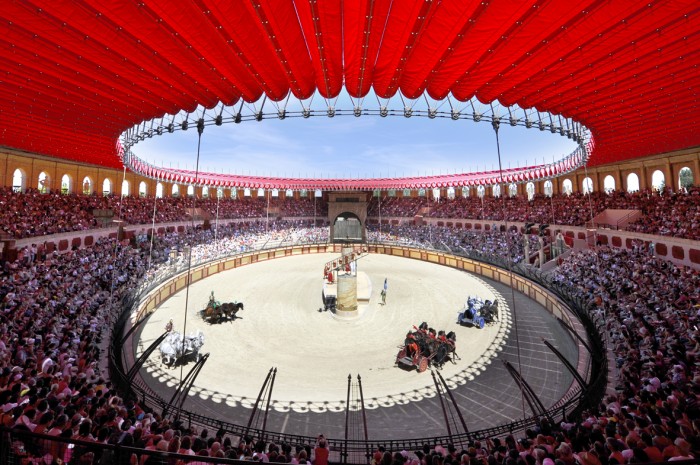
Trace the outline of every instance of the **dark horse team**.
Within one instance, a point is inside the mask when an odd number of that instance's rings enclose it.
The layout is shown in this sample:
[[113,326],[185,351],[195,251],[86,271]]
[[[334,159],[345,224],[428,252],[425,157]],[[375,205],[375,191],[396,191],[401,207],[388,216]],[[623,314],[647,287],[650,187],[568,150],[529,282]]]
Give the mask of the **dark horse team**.
[[458,358],[455,351],[456,339],[456,334],[452,331],[445,333],[444,329],[437,332],[425,322],[416,327],[414,325],[414,331],[408,331],[402,347],[397,356],[396,364],[412,367],[416,367],[419,372],[425,371],[429,365],[442,367],[447,360]]

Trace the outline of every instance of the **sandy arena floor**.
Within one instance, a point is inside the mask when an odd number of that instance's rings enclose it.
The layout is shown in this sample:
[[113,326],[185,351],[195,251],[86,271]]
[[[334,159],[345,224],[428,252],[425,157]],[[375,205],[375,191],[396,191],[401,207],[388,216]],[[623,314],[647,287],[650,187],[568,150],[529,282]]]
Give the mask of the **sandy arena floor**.
[[[338,420],[344,414],[348,375],[361,375],[366,407],[379,424],[386,422],[386,435],[404,437],[445,434],[437,413],[425,410],[436,398],[432,375],[395,367],[395,357],[407,332],[425,320],[433,328],[456,332],[458,361],[445,364],[441,374],[456,391],[485,379],[481,374],[488,370],[504,372],[500,363],[490,369],[491,362],[501,354],[508,356],[512,342],[512,302],[510,290],[497,283],[489,283],[476,276],[447,267],[393,256],[371,255],[361,259],[357,267],[371,278],[373,292],[368,307],[358,318],[349,321],[336,318],[331,312],[320,312],[323,265],[338,254],[317,254],[282,258],[243,267],[218,274],[190,286],[186,317],[184,290],[164,303],[149,319],[140,332],[136,349],[137,355],[163,332],[166,322],[172,318],[177,331],[190,333],[201,329],[205,335],[204,352],[210,355],[193,388],[185,408],[236,423],[245,423],[268,371],[277,366],[277,374],[272,395],[271,416],[279,421],[272,430],[301,434],[315,434],[324,430],[328,436],[341,437]],[[457,314],[469,294],[502,301],[500,321],[480,329],[456,325]],[[151,387],[167,399],[192,364],[181,368],[165,368],[156,350],[140,374]],[[529,348],[542,354],[529,354],[533,369],[546,371],[540,390],[553,402],[567,389],[571,378],[559,368],[547,367],[547,348]],[[203,321],[198,312],[205,306],[212,289],[218,301],[242,301],[246,306],[235,321],[212,325]],[[391,414],[406,414],[410,404],[409,415],[430,417],[424,426],[391,433]],[[543,309],[532,308],[534,303],[518,294],[516,309],[525,311],[522,301],[548,323],[534,326],[550,338],[557,326]],[[502,413],[476,422],[482,427],[502,423],[518,416],[507,409],[497,409]],[[387,305],[381,305],[379,293],[388,277]],[[562,335],[572,359],[576,354],[573,341]],[[504,404],[512,387],[501,386]],[[496,391],[493,401],[499,401],[498,386],[491,385]],[[507,374],[500,382],[513,385]],[[516,391],[513,403],[517,406],[520,395]],[[526,334],[528,338],[538,339],[539,334]]]

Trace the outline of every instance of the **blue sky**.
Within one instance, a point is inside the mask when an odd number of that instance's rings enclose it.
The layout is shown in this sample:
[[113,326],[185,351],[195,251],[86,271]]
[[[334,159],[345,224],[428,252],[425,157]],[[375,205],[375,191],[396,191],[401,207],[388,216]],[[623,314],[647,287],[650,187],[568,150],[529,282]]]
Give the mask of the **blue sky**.
[[[498,169],[498,163],[494,131],[488,122],[475,123],[469,120],[431,119],[420,117],[405,118],[400,116],[383,118],[364,115],[358,118],[350,116],[274,119],[206,127],[202,137],[200,169],[204,171],[255,175],[328,178],[333,177],[346,178],[437,174]],[[504,167],[547,162],[563,157],[575,149],[574,142],[558,134],[502,124],[499,133]],[[157,165],[194,169],[196,158],[197,132],[191,129],[148,139],[133,147],[133,152],[142,159]]]

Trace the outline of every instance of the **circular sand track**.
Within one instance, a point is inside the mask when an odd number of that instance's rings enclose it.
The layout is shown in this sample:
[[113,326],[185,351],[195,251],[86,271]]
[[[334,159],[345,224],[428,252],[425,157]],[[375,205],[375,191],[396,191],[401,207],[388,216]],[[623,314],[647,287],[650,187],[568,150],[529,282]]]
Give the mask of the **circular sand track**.
[[[504,423],[522,415],[517,387],[499,363],[491,365],[496,356],[512,354],[512,320],[510,290],[467,273],[435,264],[384,255],[370,255],[358,261],[358,269],[370,276],[373,292],[369,304],[359,317],[350,321],[338,319],[330,312],[320,312],[323,265],[338,254],[317,254],[282,258],[243,267],[218,274],[190,286],[185,322],[185,291],[175,294],[152,315],[142,329],[136,349],[137,355],[161,333],[167,321],[172,318],[177,331],[189,333],[201,329],[205,335],[204,353],[211,353],[193,388],[185,408],[236,423],[245,423],[270,367],[277,367],[269,424],[276,431],[313,435],[324,431],[328,436],[342,437],[348,374],[361,375],[369,422],[387,423],[387,432],[380,437],[406,437],[444,434],[440,410],[434,410],[437,399],[431,374],[398,368],[395,364],[396,355],[407,332],[425,320],[433,328],[456,332],[458,359],[445,365],[441,373],[458,395],[468,386],[479,390],[480,373],[497,371],[499,386],[491,381],[483,393],[495,389],[492,399],[504,405],[487,408],[491,418],[467,419],[470,429]],[[457,314],[469,294],[501,301],[501,319],[483,329],[456,325]],[[157,350],[145,365],[141,376],[167,399],[192,365],[170,369],[161,364]],[[555,402],[568,386],[571,379],[558,367],[554,373],[548,373],[546,347],[530,348],[530,360],[536,360],[538,378],[548,380],[541,387],[546,401]],[[243,301],[246,307],[235,321],[214,325],[204,322],[198,312],[205,306],[212,289],[220,302]],[[421,423],[392,432],[392,419],[397,413],[423,419]],[[458,401],[466,417],[473,412],[469,397],[462,395]],[[383,286],[384,278],[388,278],[387,305],[381,305],[379,294]],[[558,326],[549,321],[535,331],[549,335]],[[575,357],[575,345],[563,334],[571,360]],[[540,319],[553,320],[543,309],[533,308]],[[534,304],[523,298],[530,308]],[[543,334],[528,334],[533,338]],[[521,364],[523,340],[521,334]],[[519,316],[521,303],[517,301]]]

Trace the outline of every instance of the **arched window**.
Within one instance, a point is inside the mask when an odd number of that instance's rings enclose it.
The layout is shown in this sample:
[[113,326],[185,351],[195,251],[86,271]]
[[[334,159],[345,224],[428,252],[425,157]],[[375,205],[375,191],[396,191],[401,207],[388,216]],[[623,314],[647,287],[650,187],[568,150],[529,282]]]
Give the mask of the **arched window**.
[[447,198],[450,199],[454,199],[455,197],[455,191],[454,187],[449,187],[447,190]]
[[546,196],[551,197],[552,197],[553,193],[553,184],[551,180],[546,180],[544,184],[544,192]]
[[279,190],[277,189],[272,189],[271,194],[271,196],[276,198],[279,197]]
[[156,185],[156,198],[163,198],[164,194],[164,185],[160,182],[159,181]]
[[418,191],[418,196],[421,197],[425,197],[426,195],[426,190],[424,188],[420,188]]
[[230,198],[236,200],[234,199],[238,199],[238,189],[234,187],[230,189]]
[[411,195],[411,190],[409,189],[404,189],[403,192],[403,197],[410,197]]
[[171,196],[176,198],[180,196],[180,192],[179,185],[175,184],[173,184],[171,190]]
[[660,170],[657,170],[652,173],[652,189],[658,191],[663,191],[666,186],[664,173]]
[[293,196],[293,191],[291,189],[287,189],[285,193],[285,198],[292,198]]
[[316,189],[318,190],[315,190],[315,197],[318,198],[322,197],[323,194],[321,190],[320,189]]
[[496,198],[500,198],[501,194],[501,188],[500,184],[495,184],[497,185],[492,186],[492,196]]
[[388,192],[388,197],[396,197],[396,193],[397,193],[396,189],[389,189]]
[[71,193],[72,189],[72,180],[70,176],[66,174],[64,174],[61,179],[61,193],[63,194],[67,194]]
[[604,179],[604,192],[606,193],[610,193],[615,191],[616,186],[614,177],[610,175],[607,175]]
[[479,185],[477,189],[477,196],[482,199],[484,198],[485,194],[485,186],[481,185]]
[[129,196],[130,194],[130,184],[128,180],[123,180],[122,185],[121,191],[121,195],[122,197]]
[[532,200],[534,198],[535,194],[535,184],[532,182],[528,182],[526,185],[526,189],[528,200]]
[[84,195],[91,195],[93,192],[93,182],[91,178],[87,176],[83,179],[82,184],[82,191]]
[[462,193],[462,197],[467,198],[468,198],[470,193],[470,189],[468,187],[464,186],[461,191]]
[[[139,197],[143,198],[147,196],[147,185],[143,180],[139,185]],[[161,195],[162,193],[162,185],[161,187]]]
[[630,173],[627,177],[627,192],[635,192],[639,191],[640,187],[639,178],[637,174],[635,173]]
[[109,178],[105,178],[103,182],[102,191],[104,196],[110,195],[112,192],[112,183],[110,179]]
[[38,178],[38,185],[37,187],[40,193],[46,193],[50,192],[50,178],[48,174],[42,171],[39,175]]
[[217,199],[225,198],[224,197],[225,193],[224,192],[224,188],[220,187],[216,190]]
[[190,185],[188,185],[187,188],[187,197],[193,197],[194,195],[194,186]]
[[683,167],[679,172],[679,188],[683,189],[684,188],[688,188],[694,186],[694,179],[692,170],[688,167]]
[[585,177],[582,183],[582,192],[585,194],[589,194],[593,192],[593,182],[591,178],[589,177]]
[[13,181],[12,186],[13,192],[22,193],[26,190],[26,174],[20,169],[16,169],[13,174]]
[[301,198],[305,198],[308,197],[308,193],[307,189],[301,189],[300,192],[300,196]]
[[209,188],[205,186],[206,187],[202,187],[202,191],[201,192],[202,198],[209,198]]
[[433,199],[438,200],[440,199],[441,195],[441,190],[438,188],[433,188],[432,191],[432,195]]
[[562,184],[562,189],[564,194],[569,195],[573,194],[573,184],[571,180],[569,179],[565,179]]
[[251,192],[250,188],[245,188],[244,191],[244,197],[249,197],[251,196]]
[[517,186],[515,183],[511,183],[509,186],[509,197],[513,197],[517,196]]
[[257,197],[264,197],[265,195],[265,189],[261,188],[260,187],[257,191]]

